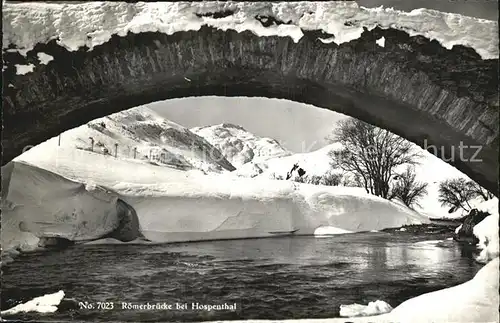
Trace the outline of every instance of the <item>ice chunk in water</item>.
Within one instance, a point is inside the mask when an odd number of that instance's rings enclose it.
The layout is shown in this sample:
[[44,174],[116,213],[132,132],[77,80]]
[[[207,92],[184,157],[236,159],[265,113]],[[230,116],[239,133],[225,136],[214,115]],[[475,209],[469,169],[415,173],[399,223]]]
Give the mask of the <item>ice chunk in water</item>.
[[340,305],[340,317],[349,317],[368,316],[382,314],[392,311],[392,307],[387,303],[380,300],[375,300],[377,301],[371,302],[367,305],[356,304],[344,305]]

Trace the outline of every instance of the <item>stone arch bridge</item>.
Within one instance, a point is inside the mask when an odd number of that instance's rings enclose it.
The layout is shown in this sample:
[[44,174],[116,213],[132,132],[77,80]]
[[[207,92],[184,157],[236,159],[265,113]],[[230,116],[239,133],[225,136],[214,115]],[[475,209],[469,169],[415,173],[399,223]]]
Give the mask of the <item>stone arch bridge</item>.
[[212,3],[198,4],[159,3],[155,4],[111,3],[104,9],[92,3],[30,5],[5,3],[3,16],[3,165],[18,156],[26,145],[35,145],[90,120],[154,101],[183,97],[208,95],[229,96],[253,96],[288,99],[343,113],[387,129],[423,147],[433,145],[438,148],[436,153],[497,195],[499,129],[497,23],[461,17],[459,21],[447,14],[422,10],[409,15],[388,10],[365,9],[346,3],[316,3],[290,8],[292,4]]

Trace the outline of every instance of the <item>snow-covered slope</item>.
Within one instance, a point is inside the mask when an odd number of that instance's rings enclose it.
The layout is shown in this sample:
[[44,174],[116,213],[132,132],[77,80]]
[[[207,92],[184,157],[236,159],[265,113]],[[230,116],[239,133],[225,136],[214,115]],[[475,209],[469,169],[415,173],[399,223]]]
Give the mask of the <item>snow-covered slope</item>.
[[[220,152],[204,139],[185,128],[160,116],[145,106],[142,106],[110,115],[106,117],[93,120],[87,124],[67,131],[60,135],[60,146],[76,149],[92,150],[97,154],[101,154],[106,150],[110,156],[115,156],[115,149],[117,149],[116,157],[122,159],[131,159],[159,165],[175,167],[181,169],[199,169],[205,171],[213,171],[218,172],[235,169],[224,157]],[[55,153],[58,147],[59,138],[55,137],[32,149],[43,149],[46,154]]]
[[260,176],[268,178],[272,178],[281,177],[285,178],[287,174],[296,163],[305,170],[307,175],[317,175],[321,176],[333,170],[330,164],[331,160],[328,156],[329,152],[337,150],[341,148],[341,144],[335,143],[311,152],[299,153],[282,157],[271,158],[267,160],[259,161],[255,161],[244,165],[233,172],[235,175],[243,177],[251,177]]
[[[39,185],[40,178],[45,178],[50,171],[55,171],[67,178],[85,183],[88,188],[97,185],[110,189],[135,209],[142,234],[148,239],[157,242],[164,242],[252,237],[265,237],[296,230],[298,234],[313,234],[316,228],[323,226],[333,227],[354,232],[372,230],[426,222],[425,218],[402,206],[368,194],[357,188],[327,187],[264,179],[251,179],[213,174],[204,175],[196,171],[183,171],[136,162],[69,148],[60,148],[52,155],[47,154],[38,146],[20,156],[19,160],[31,160],[44,169],[14,167],[10,181],[30,188],[30,195],[9,193],[4,200],[12,205],[24,205],[18,212],[12,212],[9,216],[18,222],[25,221],[28,229],[36,222],[57,222],[55,216],[60,208],[73,208],[75,203],[81,206],[80,214],[75,221],[79,223],[86,220],[86,212],[95,212],[92,201],[80,200],[76,194],[67,206],[68,198],[75,190],[65,181],[54,175],[54,183]],[[44,203],[44,208],[39,208],[38,200],[46,194],[44,187],[60,187],[50,195],[50,203]],[[69,223],[57,221],[59,230]],[[95,237],[99,233],[93,232],[91,238]],[[78,230],[77,236],[85,235]],[[64,187],[69,187],[70,191],[66,192]],[[86,206],[93,210],[85,211]],[[26,241],[17,241],[20,245]],[[86,189],[82,194],[88,194]]]
[[[498,22],[427,9],[417,9],[410,12],[404,12],[388,8],[363,8],[354,2],[226,2],[206,1],[196,3],[177,2],[173,3],[156,3],[93,2],[72,4],[22,3],[18,4],[4,3],[2,11],[3,39],[4,48],[11,44],[16,45],[24,54],[39,42],[44,43],[52,39],[57,39],[58,43],[69,50],[75,50],[86,45],[90,49],[109,40],[113,34],[122,36],[130,32],[135,33],[152,31],[172,34],[178,31],[197,30],[204,25],[212,26],[224,30],[231,29],[239,32],[247,30],[261,36],[278,35],[284,37],[291,37],[297,43],[303,35],[302,30],[321,30],[334,35],[333,41],[338,44],[351,41],[360,37],[364,27],[370,30],[378,26],[382,28],[395,28],[408,32],[411,36],[420,35],[437,40],[447,48],[460,44],[472,47],[485,59],[498,57]],[[255,18],[259,16],[271,16],[288,23],[265,27]],[[206,13],[233,12],[229,16],[219,19]]]
[[215,147],[237,168],[251,161],[256,162],[266,160],[270,158],[290,155],[291,153],[280,145],[275,139],[259,137],[247,131],[242,127],[237,125],[226,123],[217,125],[192,128],[191,131],[202,137]]
[[[322,176],[328,173],[340,172],[340,170],[333,169],[331,165],[331,157],[328,156],[330,152],[339,150],[342,146],[338,143],[333,143],[315,151],[290,155],[285,157],[275,158],[260,162],[246,164],[236,170],[232,174],[243,177],[253,177],[257,176],[261,177],[272,178],[280,177],[284,178],[296,162],[306,171],[306,175],[313,175]],[[438,197],[439,183],[447,179],[461,177],[470,180],[467,176],[452,166],[437,157],[413,144],[413,148],[421,153],[422,157],[415,169],[417,180],[428,183],[428,194],[420,202],[420,206],[417,210],[431,218],[452,217],[462,217],[464,212],[460,211],[453,214],[448,213],[449,208],[441,206]]]
[[37,167],[17,162],[11,162],[2,168],[2,228],[1,243],[3,251],[15,248],[27,249],[38,244],[38,237],[56,237],[63,238],[73,241],[97,239],[110,233],[118,227],[119,220],[116,195],[101,187],[88,185],[69,180],[59,175]]

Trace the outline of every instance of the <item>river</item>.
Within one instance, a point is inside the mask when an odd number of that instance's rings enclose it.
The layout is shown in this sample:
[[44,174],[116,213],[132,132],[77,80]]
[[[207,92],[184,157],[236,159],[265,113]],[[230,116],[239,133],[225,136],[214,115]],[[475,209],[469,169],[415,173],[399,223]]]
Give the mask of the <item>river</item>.
[[[384,300],[394,307],[414,296],[455,285],[470,280],[481,267],[474,262],[472,254],[450,239],[451,233],[412,233],[395,231],[350,234],[319,238],[304,236],[155,245],[80,245],[54,251],[39,251],[21,255],[13,262],[3,266],[1,309],[5,309],[38,296],[64,290],[66,297],[81,302],[80,306],[69,307],[50,314],[31,313],[19,314],[13,318],[25,320],[68,321],[185,321],[247,319],[325,318],[339,316],[339,305],[356,303],[365,304],[371,301]],[[148,304],[170,304],[173,308],[160,310],[132,309],[131,305]],[[96,304],[102,301],[107,309],[82,309],[82,304]],[[209,311],[201,305],[226,305],[226,309]],[[201,307],[193,310],[193,303]]]

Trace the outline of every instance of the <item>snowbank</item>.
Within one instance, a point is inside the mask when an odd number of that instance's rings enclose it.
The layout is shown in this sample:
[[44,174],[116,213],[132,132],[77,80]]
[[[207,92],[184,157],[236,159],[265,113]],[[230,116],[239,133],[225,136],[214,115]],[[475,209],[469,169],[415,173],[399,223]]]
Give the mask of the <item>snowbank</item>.
[[[492,259],[498,257],[500,253],[499,248],[499,210],[498,198],[495,197],[485,202],[481,197],[468,202],[471,206],[471,207],[490,214],[472,228],[472,234],[478,238],[477,248],[480,250],[480,255],[475,259],[479,262],[486,263]],[[455,234],[458,234],[462,227],[462,224],[455,229]]]
[[489,212],[491,215],[486,217],[483,221],[474,226],[473,233],[479,240],[478,247],[481,251],[477,259],[478,262],[486,263],[490,260],[499,256],[499,221],[498,200],[497,198],[484,202],[476,207],[480,210]]
[[378,299],[377,301],[371,302],[367,305],[354,304],[348,305],[340,305],[340,317],[348,317],[367,316],[383,314],[392,311],[392,307],[387,303]]
[[64,291],[60,290],[58,292],[37,297],[25,303],[20,304],[10,309],[3,311],[1,311],[0,315],[11,315],[22,312],[30,312],[51,313],[57,311],[57,307],[63,299],[65,295]]
[[[207,2],[194,3],[143,3],[108,3],[96,2],[69,4],[19,3],[15,4],[3,3],[3,47],[13,44],[24,54],[39,42],[44,43],[56,38],[60,45],[70,50],[75,50],[85,45],[92,48],[109,40],[114,33],[123,36],[130,32],[135,33],[155,31],[171,34],[179,31],[199,30],[203,24],[224,30],[232,29],[240,32],[248,30],[260,36],[277,35],[283,37],[290,37],[297,43],[303,35],[302,30],[321,30],[334,35],[333,41],[339,44],[359,38],[365,26],[370,30],[378,26],[382,28],[395,28],[408,32],[411,36],[422,35],[430,39],[435,39],[448,49],[457,44],[473,47],[484,59],[498,58],[498,22],[427,9],[417,9],[410,12],[404,12],[388,8],[364,8],[353,2],[294,2],[290,3],[254,2]],[[271,16],[290,24],[274,24],[266,28],[255,18],[259,16]],[[206,13],[223,12],[230,11],[234,13],[224,18],[216,18]]]
[[[22,220],[29,224],[25,231],[32,231],[30,224],[42,222],[55,223],[53,214],[72,213],[75,204],[79,206],[77,218],[59,222],[56,233],[68,238],[80,231],[69,229],[88,218],[94,229],[92,237],[104,234],[116,226],[116,205],[116,200],[91,202],[93,195],[83,188],[97,185],[108,188],[135,210],[142,234],[151,241],[164,242],[257,237],[266,237],[283,234],[313,234],[318,227],[325,226],[353,232],[373,230],[427,222],[426,218],[407,208],[378,197],[366,194],[362,188],[329,187],[263,179],[252,179],[184,171],[144,164],[65,147],[60,148],[50,155],[35,147],[16,159],[34,163],[47,171],[21,164],[10,180],[29,189],[35,198],[24,199],[22,194],[11,198],[19,204],[24,204],[24,208],[11,215],[13,235],[18,234],[20,230],[16,228]],[[52,201],[40,207],[37,201],[44,193],[39,187],[55,187],[43,201]],[[106,224],[98,225],[99,219],[94,210],[110,212]],[[50,173],[51,171],[84,184],[67,183],[63,177]],[[78,195],[72,185],[80,185],[82,194]],[[39,225],[34,227],[40,232],[43,228]]]
[[72,181],[49,171],[23,163],[11,162],[2,168],[2,228],[1,243],[4,253],[11,249],[29,250],[35,248],[38,244],[40,237],[64,238],[71,241],[90,240],[99,238],[113,231],[118,227],[120,222],[116,205],[117,201],[117,196],[98,186],[92,188],[81,183]]
[[[352,231],[345,230],[330,226],[320,226],[322,227],[318,227],[314,232],[314,235],[317,236],[323,236],[334,235],[343,234],[352,233]],[[375,230],[369,230],[372,231],[377,231]]]
[[404,302],[393,310],[387,317],[397,322],[499,322],[499,314],[498,310],[499,298],[498,290],[499,286],[499,258],[495,258],[481,269],[471,281],[449,288],[421,295]]
[[177,241],[271,236],[277,233],[286,234],[293,231],[297,234],[313,234],[319,226],[335,227],[339,230],[353,232],[375,230],[384,228],[426,222],[425,218],[409,210],[382,199],[365,194],[362,189],[325,187],[310,185],[297,185],[284,181],[212,178],[206,176],[202,178],[187,178],[183,182],[148,185],[132,184],[115,185],[113,188],[124,195],[124,199],[135,208],[141,222],[142,231],[145,237],[151,240],[165,242]]

